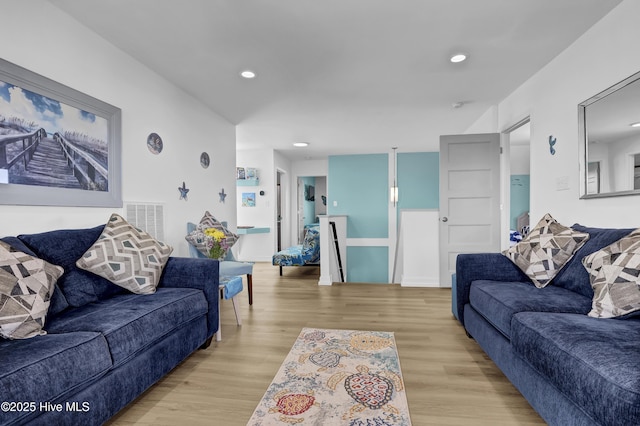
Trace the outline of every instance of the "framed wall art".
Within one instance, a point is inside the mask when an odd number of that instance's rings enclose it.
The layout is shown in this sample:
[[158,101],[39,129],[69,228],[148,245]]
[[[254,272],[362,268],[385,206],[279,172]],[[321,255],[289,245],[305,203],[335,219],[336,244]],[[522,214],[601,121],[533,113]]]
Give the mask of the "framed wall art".
[[15,205],[86,206],[105,207],[121,207],[121,110],[104,102],[14,64],[0,59],[0,204]]

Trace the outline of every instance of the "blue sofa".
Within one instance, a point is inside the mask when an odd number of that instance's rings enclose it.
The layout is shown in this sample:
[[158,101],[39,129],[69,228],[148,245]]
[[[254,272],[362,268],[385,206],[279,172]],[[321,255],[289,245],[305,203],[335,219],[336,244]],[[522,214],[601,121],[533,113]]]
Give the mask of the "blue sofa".
[[461,254],[457,257],[455,291],[457,316],[468,332],[549,425],[640,425],[640,318],[603,319],[586,316],[591,309],[593,293],[588,274],[581,262],[583,257],[612,243],[630,233],[633,229],[612,229],[590,228],[575,224],[572,229],[589,233],[590,237],[547,287],[538,290],[518,267],[502,254]]
[[52,297],[44,328],[48,334],[22,340],[0,339],[0,400],[11,405],[3,405],[0,415],[0,425],[95,425],[102,424],[160,379],[197,349],[208,345],[218,328],[218,261],[170,257],[165,267],[157,291],[149,295],[136,295],[100,277],[76,267],[75,263],[100,235],[104,226],[89,229],[61,230],[15,237],[6,237],[2,240],[18,250],[63,267],[65,272],[58,280]]

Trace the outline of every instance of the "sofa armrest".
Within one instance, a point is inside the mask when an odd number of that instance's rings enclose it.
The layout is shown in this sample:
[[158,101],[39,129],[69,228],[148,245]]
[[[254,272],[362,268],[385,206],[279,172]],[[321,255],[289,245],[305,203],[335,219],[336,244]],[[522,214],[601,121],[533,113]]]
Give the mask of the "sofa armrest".
[[207,337],[210,337],[218,331],[219,303],[219,264],[218,260],[199,258],[170,257],[165,267],[159,283],[159,287],[186,288],[198,289],[203,291],[209,307],[207,322]]
[[464,307],[469,301],[469,295],[471,283],[477,280],[486,280],[510,282],[526,282],[531,281],[510,259],[500,253],[475,253],[473,254],[458,254],[456,262],[456,307],[459,319],[464,326]]

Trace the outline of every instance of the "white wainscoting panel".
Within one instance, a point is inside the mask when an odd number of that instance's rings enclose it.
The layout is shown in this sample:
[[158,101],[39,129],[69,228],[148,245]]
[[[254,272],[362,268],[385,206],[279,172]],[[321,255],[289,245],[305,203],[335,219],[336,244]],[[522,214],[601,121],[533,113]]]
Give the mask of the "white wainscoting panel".
[[400,217],[399,246],[398,251],[399,255],[397,260],[401,269],[401,285],[411,287],[449,287],[451,283],[439,283],[439,210],[401,210]]

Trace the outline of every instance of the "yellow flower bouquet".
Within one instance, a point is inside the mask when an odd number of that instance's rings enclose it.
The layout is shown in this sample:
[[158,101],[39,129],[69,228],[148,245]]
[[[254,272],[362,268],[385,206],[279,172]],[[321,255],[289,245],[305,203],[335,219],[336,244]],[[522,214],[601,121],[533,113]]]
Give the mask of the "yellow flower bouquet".
[[203,231],[206,237],[206,245],[209,251],[208,257],[214,259],[223,260],[229,247],[226,240],[226,235],[221,231],[217,229],[213,228],[208,228]]

